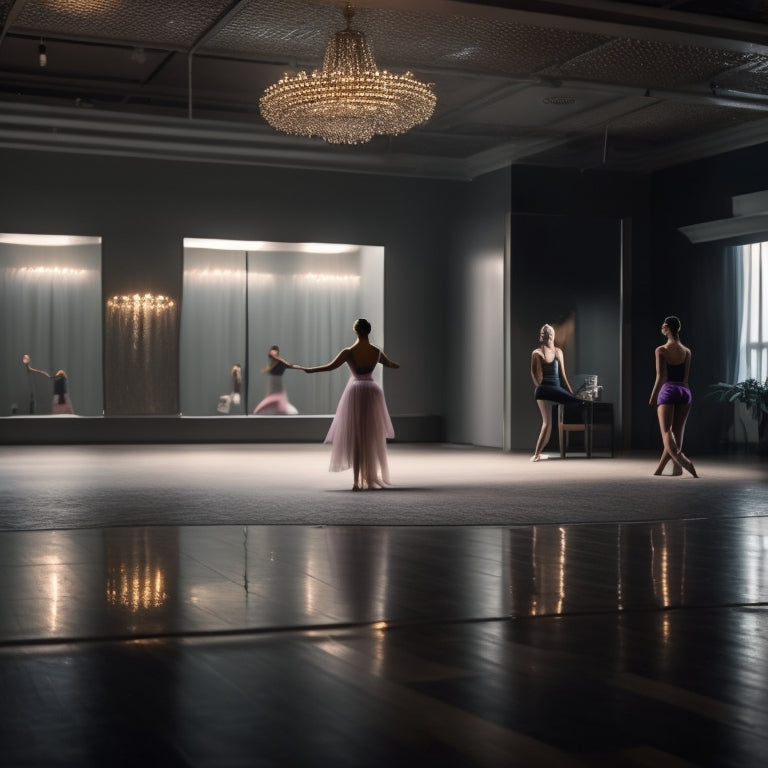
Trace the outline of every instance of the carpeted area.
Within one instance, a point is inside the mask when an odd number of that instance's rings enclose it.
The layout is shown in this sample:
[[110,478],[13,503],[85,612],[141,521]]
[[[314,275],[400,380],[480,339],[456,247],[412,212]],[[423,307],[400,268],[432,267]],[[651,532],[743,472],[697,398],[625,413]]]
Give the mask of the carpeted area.
[[611,459],[555,458],[532,465],[528,455],[504,453],[498,450],[439,444],[394,444],[390,446],[391,490],[351,493],[351,472],[328,473],[329,446],[312,444],[0,446],[0,530],[21,530],[156,525],[518,525],[573,522],[634,521],[707,517],[740,517],[762,515],[768,511],[766,463],[755,457],[712,457],[696,461],[700,477],[653,477],[657,456],[620,457]]

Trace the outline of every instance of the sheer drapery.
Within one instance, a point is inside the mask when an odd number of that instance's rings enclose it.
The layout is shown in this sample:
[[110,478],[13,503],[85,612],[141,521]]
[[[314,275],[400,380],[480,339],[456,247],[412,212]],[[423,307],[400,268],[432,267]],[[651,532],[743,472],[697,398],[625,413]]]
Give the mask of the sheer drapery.
[[[360,278],[356,271],[332,271],[329,264],[324,264],[324,270],[315,272],[285,271],[285,261],[282,270],[277,269],[271,254],[249,254],[248,306],[249,316],[249,407],[251,411],[263,396],[266,389],[265,375],[261,372],[267,364],[269,346],[278,345],[282,356],[289,361],[309,366],[328,363],[343,346],[347,346],[354,341],[353,323],[361,313]],[[331,373],[310,376],[299,371],[286,371],[283,378],[289,401],[303,414],[332,414],[350,374],[346,366]]]
[[753,379],[764,382],[768,377],[768,312],[765,307],[765,301],[768,294],[768,243],[763,242],[746,245],[741,248],[741,264],[742,276],[741,285],[743,289],[740,337],[740,354],[738,374],[738,380]]
[[[185,249],[180,344],[180,406],[182,414],[216,415],[220,396],[232,393],[231,369],[236,364],[245,366],[246,348],[246,251],[217,251],[202,249]],[[230,404],[230,414],[244,414],[245,398],[242,392],[240,405]]]
[[726,246],[720,276],[722,296],[722,306],[727,309],[722,314],[720,338],[713,341],[723,343],[723,358],[725,362],[725,368],[722,380],[728,382],[737,380],[742,357],[741,350],[743,291],[742,246]]
[[101,249],[99,241],[88,244],[61,246],[0,244],[0,316],[3,332],[0,336],[0,357],[5,363],[0,369],[0,404],[3,414],[52,414],[52,380],[38,374],[28,374],[22,363],[22,355],[30,354],[32,367],[54,374],[60,368],[66,372],[74,410],[79,415],[102,415],[103,405],[101,282]]

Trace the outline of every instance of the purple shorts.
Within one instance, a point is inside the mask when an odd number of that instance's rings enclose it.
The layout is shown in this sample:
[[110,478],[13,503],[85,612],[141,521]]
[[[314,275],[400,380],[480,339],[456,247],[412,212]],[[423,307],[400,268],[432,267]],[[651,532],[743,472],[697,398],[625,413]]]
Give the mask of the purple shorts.
[[692,401],[692,395],[689,388],[680,383],[670,382],[666,382],[661,386],[657,399],[657,405],[666,404],[690,404]]

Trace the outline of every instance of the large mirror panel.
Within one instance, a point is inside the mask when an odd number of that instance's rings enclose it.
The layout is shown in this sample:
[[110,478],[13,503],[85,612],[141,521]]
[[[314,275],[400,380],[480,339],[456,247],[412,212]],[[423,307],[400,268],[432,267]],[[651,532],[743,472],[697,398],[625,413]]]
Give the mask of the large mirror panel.
[[[223,241],[187,238],[184,242],[184,275],[181,319],[180,394],[182,414],[198,416],[252,415],[264,398],[273,393],[277,380],[270,372],[269,348],[277,346],[283,359],[310,366],[327,362],[343,347],[355,341],[352,326],[356,317],[365,316],[373,325],[372,342],[383,346],[383,288],[384,248],[348,244]],[[332,414],[349,375],[345,367],[323,376],[308,376],[300,371],[286,370],[276,385],[282,385],[289,405],[288,415],[323,415]],[[272,408],[255,414],[277,415]]]
[[103,414],[102,321],[101,294],[101,237],[15,234],[0,234],[0,320],[3,332],[0,336],[0,357],[4,362],[0,372],[0,402],[3,416],[49,416],[53,414],[95,416]]

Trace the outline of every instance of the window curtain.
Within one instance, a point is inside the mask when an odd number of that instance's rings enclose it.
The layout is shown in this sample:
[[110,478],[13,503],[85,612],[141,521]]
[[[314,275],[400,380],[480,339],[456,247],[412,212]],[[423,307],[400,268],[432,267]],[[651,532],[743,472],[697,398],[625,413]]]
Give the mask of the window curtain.
[[723,314],[721,326],[723,350],[723,357],[725,365],[721,381],[730,382],[738,380],[739,370],[742,358],[741,349],[743,290],[743,277],[742,246],[726,246],[724,256],[721,261],[722,265],[721,282]]
[[69,392],[76,415],[101,416],[103,411],[101,276],[100,244],[65,246],[34,246],[1,244],[0,249],[0,321],[4,332],[0,336],[0,358],[5,362],[0,371],[0,405],[3,415],[52,414],[53,382],[40,374],[28,374],[22,363],[22,356],[29,353],[32,367],[54,375],[59,368],[67,373]]
[[765,300],[768,293],[768,242],[747,245],[742,247],[739,261],[741,269],[741,321],[739,345],[740,356],[737,380],[754,379],[765,381],[768,377],[768,313],[765,308]]

